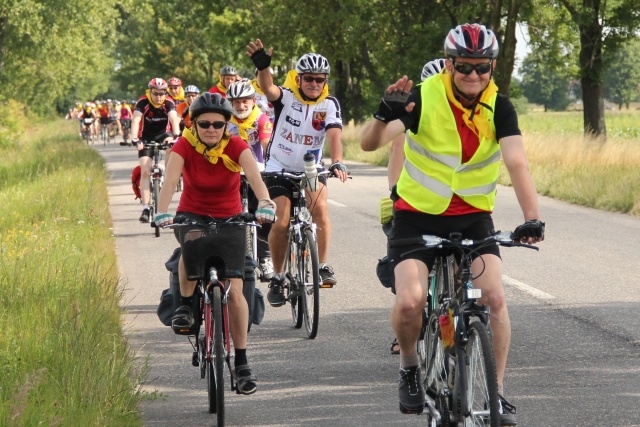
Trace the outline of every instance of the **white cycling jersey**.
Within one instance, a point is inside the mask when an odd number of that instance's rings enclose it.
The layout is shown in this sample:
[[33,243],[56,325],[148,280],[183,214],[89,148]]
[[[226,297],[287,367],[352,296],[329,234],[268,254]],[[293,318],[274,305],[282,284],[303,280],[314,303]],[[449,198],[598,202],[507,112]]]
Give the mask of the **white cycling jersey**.
[[267,115],[273,124],[275,117],[274,109],[264,94],[260,94],[256,92],[255,96],[256,98],[256,103],[263,113]]
[[339,103],[335,97],[329,96],[317,103],[311,104],[305,104],[299,101],[290,89],[281,87],[281,97],[273,103],[276,117],[272,136],[267,149],[265,171],[270,172],[278,172],[284,170],[290,172],[304,172],[303,155],[309,152],[313,153],[316,159],[316,165],[321,168],[322,152],[324,146],[327,128],[342,128],[341,112]]

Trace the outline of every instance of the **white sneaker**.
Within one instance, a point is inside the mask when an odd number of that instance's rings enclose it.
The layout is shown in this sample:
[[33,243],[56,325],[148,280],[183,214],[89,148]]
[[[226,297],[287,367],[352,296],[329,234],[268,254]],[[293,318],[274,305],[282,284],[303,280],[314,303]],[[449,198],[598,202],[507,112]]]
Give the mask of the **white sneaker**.
[[260,277],[260,282],[269,282],[273,278],[274,272],[272,261],[270,257],[268,257],[259,259]]

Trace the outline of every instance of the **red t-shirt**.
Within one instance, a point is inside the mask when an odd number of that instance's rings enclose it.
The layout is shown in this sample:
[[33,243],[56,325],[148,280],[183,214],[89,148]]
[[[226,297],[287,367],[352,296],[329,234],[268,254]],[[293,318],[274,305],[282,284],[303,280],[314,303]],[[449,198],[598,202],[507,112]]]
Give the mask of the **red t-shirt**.
[[[457,128],[462,142],[462,163],[468,162],[476,152],[479,146],[479,138],[465,123],[462,117],[463,112],[449,103],[456,121]],[[483,210],[474,207],[467,203],[458,196],[454,194],[449,206],[441,215],[446,216],[464,215],[473,213],[484,212]],[[400,210],[418,212],[418,210],[413,207],[407,202],[400,198],[394,205],[395,210]]]
[[[226,167],[221,157],[216,164],[210,163],[203,155],[198,153],[190,144],[186,138],[180,137],[173,147],[171,155],[177,154],[184,159],[183,176],[183,189],[177,211],[210,216],[216,218],[227,218],[239,214],[242,210],[240,190],[240,172],[233,172]],[[232,136],[223,153],[228,155],[230,159],[239,164],[239,158],[242,152],[249,149],[248,144],[238,137]]]

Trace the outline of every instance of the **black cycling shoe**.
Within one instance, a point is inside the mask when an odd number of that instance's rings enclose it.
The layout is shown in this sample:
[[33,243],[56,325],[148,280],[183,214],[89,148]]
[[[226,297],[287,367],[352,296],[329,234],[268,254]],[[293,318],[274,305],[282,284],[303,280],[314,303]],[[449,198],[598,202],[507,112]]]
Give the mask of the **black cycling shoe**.
[[236,390],[238,394],[242,394],[247,395],[255,393],[257,389],[256,383],[257,379],[253,373],[249,365],[241,365],[235,367],[235,371],[237,386]]
[[516,407],[508,402],[502,395],[498,395],[499,401],[499,410],[500,416],[501,426],[516,426],[517,422],[515,417],[516,411]]
[[267,299],[272,307],[279,307],[285,304],[284,285],[284,278],[273,277],[269,286],[269,291],[267,295]]
[[323,267],[319,268],[319,273],[322,280],[322,284],[329,287],[332,287],[337,284],[337,280],[335,277],[333,268],[330,265],[326,264]]
[[398,388],[399,400],[399,408],[402,413],[407,414],[421,414],[423,411],[426,399],[420,376],[419,366],[411,366],[413,367],[400,368],[400,372]]
[[144,223],[148,223],[150,218],[150,210],[148,209],[143,209],[143,211],[139,219],[140,222]]
[[176,334],[188,334],[190,331],[194,323],[191,306],[183,305],[178,307],[175,312],[172,318],[171,325],[172,323],[172,328]]

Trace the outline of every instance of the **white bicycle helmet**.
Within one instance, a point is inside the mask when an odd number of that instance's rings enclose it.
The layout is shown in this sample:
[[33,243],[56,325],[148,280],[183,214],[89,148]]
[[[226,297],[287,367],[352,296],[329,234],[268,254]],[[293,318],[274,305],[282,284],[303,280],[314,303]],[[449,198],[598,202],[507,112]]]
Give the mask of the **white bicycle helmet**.
[[231,100],[234,99],[243,98],[254,97],[256,92],[254,88],[249,81],[245,80],[241,80],[233,83],[227,88],[226,97]]
[[298,61],[295,68],[298,74],[330,74],[330,66],[328,60],[324,56],[314,53],[308,53],[301,56]]
[[421,75],[421,80],[423,81],[430,76],[435,75],[441,73],[445,66],[445,58],[440,58],[427,62],[423,67]]
[[187,93],[192,93],[199,94],[200,92],[199,88],[194,85],[189,85],[184,88],[185,95]]
[[486,58],[493,59],[497,58],[499,51],[498,41],[494,33],[483,25],[479,24],[464,24],[458,26],[450,31],[445,39],[444,48],[446,57]]

